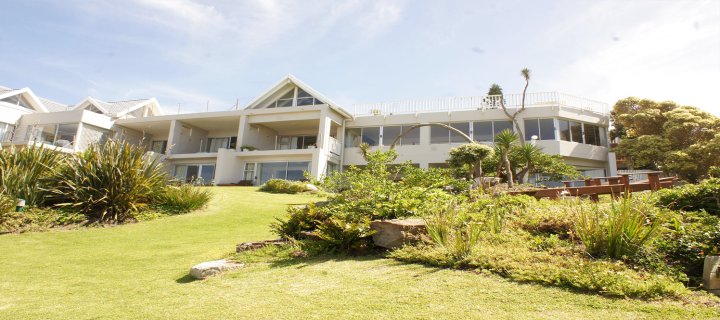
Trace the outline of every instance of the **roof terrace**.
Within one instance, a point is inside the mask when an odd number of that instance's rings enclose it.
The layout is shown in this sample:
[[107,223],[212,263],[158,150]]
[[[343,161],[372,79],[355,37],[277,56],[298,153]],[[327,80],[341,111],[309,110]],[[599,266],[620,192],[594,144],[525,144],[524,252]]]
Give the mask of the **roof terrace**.
[[[409,100],[390,102],[358,104],[351,106],[350,110],[354,116],[380,115],[405,114],[445,111],[478,110],[487,109],[499,109],[502,101],[506,107],[515,108],[522,106],[522,94],[507,94],[505,95],[469,96],[463,97],[451,97]],[[527,93],[525,97],[525,106],[529,108],[544,106],[559,106],[594,112],[605,115],[608,113],[608,105],[602,102],[557,92],[540,92],[538,93]]]

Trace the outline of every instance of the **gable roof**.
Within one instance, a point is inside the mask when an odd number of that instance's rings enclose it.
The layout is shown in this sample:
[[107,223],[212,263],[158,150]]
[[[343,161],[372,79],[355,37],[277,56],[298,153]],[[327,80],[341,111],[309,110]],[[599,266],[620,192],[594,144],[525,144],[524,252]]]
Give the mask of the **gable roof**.
[[27,87],[20,89],[12,89],[5,87],[0,87],[0,100],[18,95],[20,95],[28,101],[35,111],[48,112],[48,110],[38,97]]
[[154,98],[107,102],[92,97],[88,97],[76,105],[72,110],[84,109],[93,106],[99,110],[104,114],[108,116],[117,118],[125,116],[132,112],[149,105],[152,108],[154,115],[162,115],[162,111],[156,99]]
[[257,97],[247,104],[246,109],[255,109],[265,107],[261,104],[284,88],[286,85],[290,84],[294,85],[320,100],[336,111],[349,118],[354,117],[350,113],[316,90],[301,81],[292,75],[287,75],[274,85],[267,90],[261,95]]

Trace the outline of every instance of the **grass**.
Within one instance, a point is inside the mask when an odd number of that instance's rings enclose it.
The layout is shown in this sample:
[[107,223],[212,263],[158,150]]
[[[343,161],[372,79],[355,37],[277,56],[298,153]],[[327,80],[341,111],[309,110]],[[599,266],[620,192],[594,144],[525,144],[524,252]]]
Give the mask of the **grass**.
[[375,318],[402,319],[453,318],[565,318],[600,319],[655,318],[659,319],[718,318],[720,310],[665,301],[651,302],[617,299],[574,293],[561,289],[511,282],[495,276],[401,264],[395,261],[378,257],[344,258],[325,257],[291,262],[260,261],[251,263],[241,270],[203,281],[192,281],[187,275],[188,268],[196,263],[228,256],[239,242],[272,238],[268,226],[275,216],[283,215],[285,205],[302,203],[318,199],[307,195],[266,194],[249,187],[214,188],[216,196],[207,208],[198,212],[116,227],[4,235],[0,239],[0,319],[211,319],[234,318],[250,319]]

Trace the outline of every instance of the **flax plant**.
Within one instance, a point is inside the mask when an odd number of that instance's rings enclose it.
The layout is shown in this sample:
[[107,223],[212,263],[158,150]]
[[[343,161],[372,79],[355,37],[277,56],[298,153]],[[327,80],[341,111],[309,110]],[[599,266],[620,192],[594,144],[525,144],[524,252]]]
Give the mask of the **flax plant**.
[[460,259],[464,258],[470,255],[478,244],[483,227],[483,224],[464,217],[463,209],[457,206],[455,202],[453,201],[444,206],[438,206],[433,209],[434,212],[425,216],[426,226],[429,236],[433,242],[449,251],[455,258]]
[[60,152],[48,149],[42,146],[31,145],[23,148],[18,148],[12,147],[0,150],[0,193],[18,199],[24,199],[28,205],[39,206],[45,202],[49,186],[56,172],[64,167],[67,154]]

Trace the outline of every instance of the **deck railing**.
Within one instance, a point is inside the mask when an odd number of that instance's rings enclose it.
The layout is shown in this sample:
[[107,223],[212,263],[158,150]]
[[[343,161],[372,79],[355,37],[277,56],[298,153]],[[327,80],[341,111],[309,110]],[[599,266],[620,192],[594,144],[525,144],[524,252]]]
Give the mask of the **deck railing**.
[[[503,95],[452,97],[411,100],[377,103],[354,104],[351,109],[354,115],[360,116],[367,115],[380,115],[405,114],[445,111],[500,109],[502,101],[507,108],[517,108],[522,106],[522,94],[509,94]],[[525,100],[525,107],[550,106],[560,106],[606,114],[608,109],[607,104],[597,101],[557,92],[526,93]]]

